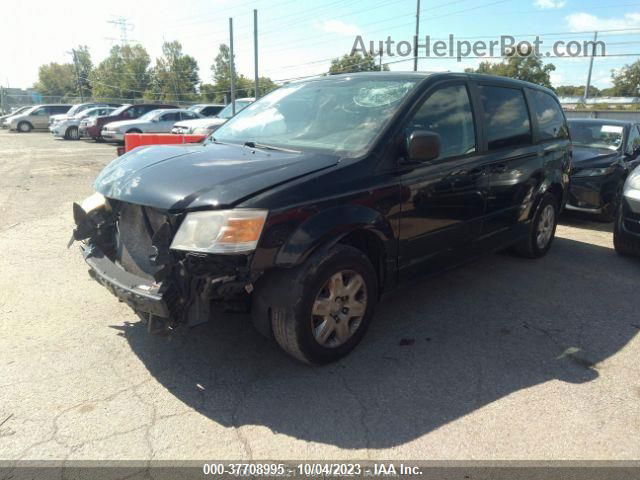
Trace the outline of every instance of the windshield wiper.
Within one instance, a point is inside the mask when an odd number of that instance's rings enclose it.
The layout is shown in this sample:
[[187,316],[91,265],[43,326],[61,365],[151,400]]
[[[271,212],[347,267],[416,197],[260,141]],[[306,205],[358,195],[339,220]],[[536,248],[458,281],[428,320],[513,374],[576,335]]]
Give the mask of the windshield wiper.
[[300,151],[274,146],[258,143],[251,141],[244,142],[244,146],[251,148],[254,148],[268,150],[278,151],[290,153],[301,153]]

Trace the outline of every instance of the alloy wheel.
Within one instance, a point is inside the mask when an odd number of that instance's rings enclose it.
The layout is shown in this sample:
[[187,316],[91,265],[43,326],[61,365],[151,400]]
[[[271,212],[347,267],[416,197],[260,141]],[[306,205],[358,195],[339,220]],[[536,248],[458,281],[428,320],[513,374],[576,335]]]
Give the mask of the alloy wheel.
[[538,229],[536,237],[537,247],[542,250],[549,244],[553,234],[555,223],[555,210],[553,205],[546,205],[541,213],[538,224]]
[[363,277],[357,272],[350,270],[344,270],[332,275],[322,288],[316,297],[312,307],[312,330],[315,340],[322,346],[328,348],[336,348],[348,341],[356,332],[361,324],[367,308],[367,289]]

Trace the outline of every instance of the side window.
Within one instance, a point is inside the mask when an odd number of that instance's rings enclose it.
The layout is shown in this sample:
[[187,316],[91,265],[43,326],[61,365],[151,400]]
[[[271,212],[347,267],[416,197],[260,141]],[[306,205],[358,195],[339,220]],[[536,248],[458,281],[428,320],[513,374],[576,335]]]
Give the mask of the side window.
[[194,119],[199,118],[194,113],[190,112],[181,112],[181,119],[186,120]]
[[532,107],[538,123],[541,140],[565,139],[568,138],[568,129],[561,108],[556,100],[547,93],[536,90],[530,90],[531,97],[533,101]]
[[66,106],[56,106],[52,107],[53,114],[60,114],[67,113],[70,109],[70,107]]
[[441,153],[439,160],[464,155],[476,151],[475,132],[472,110],[466,85],[452,85],[438,90],[428,97],[410,121],[406,128],[407,134],[417,130],[425,130],[439,134],[441,141]]
[[47,111],[46,107],[40,107],[32,112],[31,115],[34,116],[42,116],[47,115]]
[[160,121],[166,122],[171,121],[178,121],[180,113],[178,112],[173,112],[171,113],[167,113],[161,116]]
[[513,147],[531,144],[532,138],[530,121],[525,99],[522,90],[514,88],[487,86],[480,86],[479,90],[484,111],[484,123],[488,141],[488,150],[494,150],[506,147]]

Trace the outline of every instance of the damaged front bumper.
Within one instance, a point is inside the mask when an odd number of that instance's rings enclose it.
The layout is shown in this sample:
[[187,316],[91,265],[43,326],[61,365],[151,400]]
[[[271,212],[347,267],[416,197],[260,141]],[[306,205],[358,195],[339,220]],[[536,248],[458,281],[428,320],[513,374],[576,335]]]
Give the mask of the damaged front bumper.
[[137,312],[147,313],[166,319],[171,318],[171,312],[166,299],[169,295],[169,290],[161,283],[151,282],[146,279],[127,272],[112,261],[95,245],[82,245],[81,248],[85,262],[90,266],[89,275],[106,288],[121,301],[126,303]]
[[[211,317],[212,305],[216,304],[226,311],[247,311],[252,282],[260,275],[250,270],[250,255],[216,255],[191,252],[173,252],[169,247],[178,224],[176,219],[140,206],[111,201],[108,209],[103,207],[86,212],[78,205],[74,203],[74,217],[76,225],[70,244],[81,240],[81,249],[84,259],[90,268],[89,275],[121,301],[131,307],[140,317],[149,322],[149,330],[157,332],[183,324],[191,327],[208,321]],[[130,231],[134,227],[141,229],[127,236],[145,244],[143,250],[139,250],[136,258],[142,263],[149,262],[154,272],[138,271],[122,256],[123,228]],[[130,212],[133,207],[145,221],[132,223],[137,218],[125,214],[126,209]],[[163,328],[152,326],[163,324]],[[125,218],[129,223],[123,225]]]

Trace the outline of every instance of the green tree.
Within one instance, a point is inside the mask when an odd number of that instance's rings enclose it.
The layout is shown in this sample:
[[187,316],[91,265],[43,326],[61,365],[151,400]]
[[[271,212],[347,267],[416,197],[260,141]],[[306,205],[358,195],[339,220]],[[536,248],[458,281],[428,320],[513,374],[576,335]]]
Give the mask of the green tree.
[[[230,75],[230,61],[231,57],[229,47],[225,44],[221,44],[217,55],[214,60],[211,69],[214,84],[203,84],[201,88],[201,92],[207,101],[215,101],[220,102],[229,101],[231,88]],[[249,97],[255,97],[255,89],[254,80],[236,73],[236,98]],[[260,96],[262,96],[278,87],[279,86],[268,77],[259,77],[259,82]]]
[[[346,54],[339,58],[332,59],[329,73],[346,73],[370,71],[380,71],[380,66],[377,61],[377,57],[367,54],[368,55],[363,55],[358,52],[351,55]],[[388,71],[389,69],[388,65],[382,65],[382,71]]]
[[613,91],[614,96],[620,96],[633,97],[640,96],[640,60],[639,60],[630,65],[625,65],[619,72],[612,71]]
[[544,86],[548,88],[553,88],[551,84],[550,75],[557,68],[552,64],[543,64],[541,59],[533,55],[525,57],[514,55],[505,57],[502,62],[494,63],[487,61],[481,63],[477,69],[466,69],[465,72],[488,74],[508,77],[522,80]]
[[74,60],[77,76],[77,84],[79,88],[81,96],[85,97],[90,97],[92,93],[90,78],[91,73],[93,69],[93,65],[89,51],[87,46],[78,46],[74,51]]
[[151,73],[151,86],[144,96],[152,99],[168,101],[192,100],[196,98],[197,90],[199,83],[198,65],[194,57],[183,53],[181,44],[177,41],[163,43],[163,56],[155,60],[156,64]]
[[[583,97],[585,90],[585,86],[574,86],[570,85],[568,86],[560,86],[556,88],[556,92],[558,96],[576,97],[578,96]],[[590,86],[589,91],[589,97],[594,97],[599,96],[601,92],[598,88],[594,86]]]
[[110,55],[91,72],[90,79],[94,98],[99,99],[115,98],[131,100],[142,97],[142,93],[149,88],[150,80],[149,66],[150,58],[144,47],[138,45],[132,46],[126,45],[122,46],[118,45],[111,48]]
[[77,90],[76,79],[74,65],[70,63],[68,64],[51,63],[39,67],[39,78],[34,87],[42,96],[76,96]]

